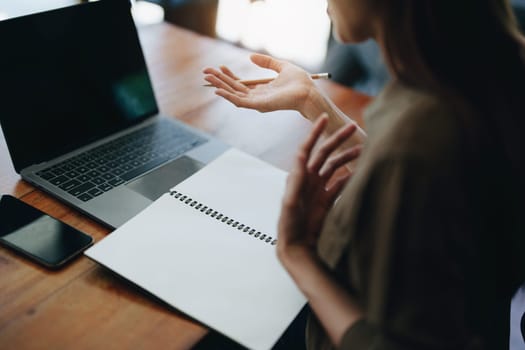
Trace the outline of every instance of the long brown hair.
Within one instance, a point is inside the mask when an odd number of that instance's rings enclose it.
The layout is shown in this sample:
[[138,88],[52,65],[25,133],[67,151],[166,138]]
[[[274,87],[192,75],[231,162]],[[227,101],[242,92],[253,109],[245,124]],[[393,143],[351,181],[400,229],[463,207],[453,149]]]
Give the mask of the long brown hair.
[[523,62],[524,40],[508,0],[376,0],[383,17],[385,58],[395,77],[404,82],[422,89],[438,89],[462,96],[473,106],[480,111],[481,122],[490,130],[489,134],[494,138],[493,143],[500,145],[513,170],[518,171],[525,177],[525,143],[521,140],[525,138],[525,67]]
[[[504,322],[496,326],[488,320],[495,319],[503,320],[509,316],[495,305],[485,304],[483,300],[509,300],[513,292],[525,278],[525,222],[523,218],[525,209],[525,68],[522,55],[524,43],[508,0],[376,0],[383,5],[385,30],[384,45],[386,59],[396,79],[420,89],[442,92],[445,100],[449,96],[458,96],[472,106],[475,116],[467,116],[464,121],[466,137],[472,139],[470,157],[473,164],[465,179],[470,191],[470,214],[476,231],[479,235],[477,254],[471,262],[479,272],[479,276],[492,276],[495,284],[470,291],[470,298],[479,300],[466,307],[478,307],[483,304],[486,309],[477,312],[491,317],[471,321],[489,334],[499,326],[498,334],[505,334],[509,326]],[[498,348],[498,339],[491,339],[490,343]],[[474,274],[466,277],[475,279]]]
[[[515,289],[525,278],[525,258],[523,252],[525,248],[525,156],[525,70],[523,60],[523,40],[508,0],[376,0],[382,7],[385,28],[383,41],[385,58],[396,79],[418,88],[443,93],[444,100],[451,96],[466,100],[475,112],[473,117],[469,115],[464,122],[467,138],[472,138],[472,170],[465,176],[471,192],[471,220],[479,237],[477,254],[471,262],[479,272],[479,280],[492,276],[493,284],[481,286],[470,291],[471,306],[485,308],[475,313],[487,316],[472,321],[491,338],[493,334],[505,334],[508,330],[508,323],[494,324],[493,320],[508,320],[507,310],[483,302],[487,300],[509,300]],[[489,348],[501,348],[500,339],[491,339]],[[475,279],[474,275],[465,277]]]
[[[502,67],[494,67],[495,59],[502,63],[518,56],[523,40],[508,0],[378,0],[384,19],[384,42],[386,59],[395,76],[407,82],[421,86],[440,84],[458,87],[476,81],[487,72],[493,72]],[[485,72],[477,70],[484,68]]]

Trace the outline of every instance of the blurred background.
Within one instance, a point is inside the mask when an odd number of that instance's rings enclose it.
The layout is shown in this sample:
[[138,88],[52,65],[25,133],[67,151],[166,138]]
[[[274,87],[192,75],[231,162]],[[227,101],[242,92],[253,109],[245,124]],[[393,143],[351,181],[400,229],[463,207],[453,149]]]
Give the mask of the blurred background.
[[[330,27],[326,9],[326,2],[321,0],[181,0],[133,0],[133,11],[138,25],[146,25],[165,20],[196,31],[202,34],[219,38],[255,51],[264,52],[293,61],[306,68],[314,70],[320,67],[325,57]],[[0,0],[0,19],[7,18],[69,5],[83,1],[75,0]]]
[[[336,42],[331,34],[330,22],[326,12],[326,0],[131,0],[134,17],[138,26],[149,25],[163,21],[175,24],[205,35],[230,42],[235,45],[291,61],[312,72],[331,72],[332,80],[373,96],[377,94],[388,80],[389,76],[376,44],[372,41],[353,45],[343,45]],[[0,0],[0,20],[86,1],[89,0]],[[513,7],[520,23],[525,24],[525,0],[512,0]]]

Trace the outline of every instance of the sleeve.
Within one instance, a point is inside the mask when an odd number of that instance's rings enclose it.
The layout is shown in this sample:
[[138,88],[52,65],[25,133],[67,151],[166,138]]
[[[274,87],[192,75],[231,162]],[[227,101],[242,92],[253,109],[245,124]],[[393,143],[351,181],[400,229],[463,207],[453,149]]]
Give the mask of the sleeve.
[[358,218],[346,224],[346,228],[355,232],[347,252],[337,266],[347,271],[351,284],[355,285],[359,300],[364,308],[366,317],[348,329],[342,340],[341,349],[403,350],[408,349],[465,349],[468,334],[465,318],[465,279],[464,260],[468,253],[468,231],[462,223],[461,214],[464,206],[456,174],[447,173],[447,169],[437,170],[435,166],[419,159],[393,158],[376,163],[367,174],[358,195],[353,199],[352,211],[359,211],[345,216]]

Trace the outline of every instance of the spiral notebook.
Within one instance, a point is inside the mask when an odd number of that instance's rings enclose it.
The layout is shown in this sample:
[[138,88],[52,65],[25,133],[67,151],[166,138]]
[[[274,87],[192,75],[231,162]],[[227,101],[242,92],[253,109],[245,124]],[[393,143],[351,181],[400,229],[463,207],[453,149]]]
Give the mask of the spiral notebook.
[[243,152],[232,148],[190,177],[174,187],[142,212],[86,251],[87,256],[141,287],[181,311],[250,349],[270,349],[279,338],[307,301],[278,261],[275,250],[277,224],[286,178],[285,172]]

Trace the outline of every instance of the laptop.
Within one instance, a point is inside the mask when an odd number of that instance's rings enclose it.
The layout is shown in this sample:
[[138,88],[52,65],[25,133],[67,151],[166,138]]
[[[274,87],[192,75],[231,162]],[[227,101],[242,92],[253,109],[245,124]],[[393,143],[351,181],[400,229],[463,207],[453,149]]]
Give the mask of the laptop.
[[189,176],[229,148],[227,144],[171,118],[160,115],[133,19],[129,0],[101,0],[0,21],[0,40],[2,52],[0,56],[0,122],[14,168],[25,180],[62,200],[109,227],[116,228],[138,213],[170,188]]

